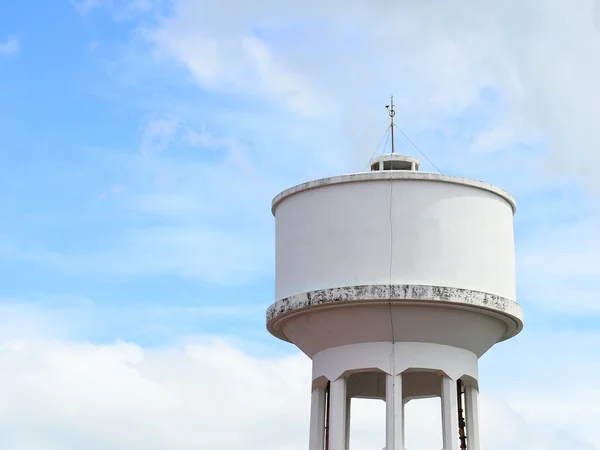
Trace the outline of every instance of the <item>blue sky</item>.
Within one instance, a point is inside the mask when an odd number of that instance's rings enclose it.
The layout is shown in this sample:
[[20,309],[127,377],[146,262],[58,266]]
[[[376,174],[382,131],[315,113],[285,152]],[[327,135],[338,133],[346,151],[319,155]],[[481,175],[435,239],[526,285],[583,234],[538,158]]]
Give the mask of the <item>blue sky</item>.
[[[249,433],[246,445],[264,448],[264,436],[249,432],[264,422],[277,421],[293,448],[305,448],[307,410],[289,404],[306,404],[308,364],[291,346],[276,341],[264,329],[264,311],[273,299],[274,237],[270,201],[280,190],[310,179],[364,169],[388,123],[384,106],[391,92],[396,96],[398,123],[444,173],[486,180],[509,190],[517,199],[515,222],[518,274],[518,299],[526,311],[526,329],[520,336],[491,350],[480,362],[485,407],[513,431],[503,434],[499,423],[483,418],[490,448],[555,448],[563,435],[583,449],[598,448],[599,391],[595,379],[600,353],[600,236],[597,119],[600,71],[600,19],[597,2],[506,2],[506,6],[468,2],[313,2],[296,3],[262,0],[251,5],[235,0],[90,0],[22,1],[0,3],[0,209],[0,269],[4,274],[0,297],[0,382],[0,396],[13,414],[0,417],[0,444],[9,450],[97,448],[160,448],[162,438],[177,450],[203,444],[218,450],[243,445],[200,433],[183,419],[167,426],[160,413],[143,413],[154,406],[129,393],[143,392],[163,406],[209,395],[191,379],[215,372],[204,384],[225,391],[228,374],[217,375],[223,365],[244,373],[255,398],[227,398],[247,406],[273,388],[290,402],[264,405],[253,413],[256,424],[241,413],[235,425]],[[125,392],[122,407],[159,434],[141,433],[135,439],[109,419],[115,406],[102,403],[113,392]],[[28,378],[31,368],[62,387],[45,389]],[[399,151],[421,157],[423,171],[435,169],[405,141],[399,141]],[[75,390],[64,374],[89,366]],[[366,413],[358,439],[368,441],[373,425]],[[64,398],[61,412],[51,422],[53,397]],[[219,412],[203,418],[205,429],[219,426]],[[82,416],[77,433],[68,431],[73,425],[70,407]],[[106,415],[98,421],[92,417],[106,406]],[[299,373],[283,376],[290,367]]]

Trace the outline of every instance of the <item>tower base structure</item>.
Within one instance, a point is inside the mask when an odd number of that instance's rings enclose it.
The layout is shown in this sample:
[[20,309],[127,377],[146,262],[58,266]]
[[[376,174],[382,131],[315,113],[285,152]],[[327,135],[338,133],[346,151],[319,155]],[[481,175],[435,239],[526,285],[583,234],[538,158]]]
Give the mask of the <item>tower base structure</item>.
[[405,450],[405,420],[404,407],[410,400],[434,397],[441,397],[443,450],[458,450],[460,446],[458,431],[459,418],[457,380],[461,380],[466,400],[466,424],[469,450],[480,450],[477,418],[478,406],[477,357],[472,353],[463,349],[437,344],[414,342],[372,342],[361,344],[355,344],[323,350],[314,356],[310,426],[310,450],[349,450],[350,408],[352,398],[380,399],[386,402],[386,450]]
[[271,333],[285,340],[291,340],[312,359],[312,389],[310,439],[309,450],[350,450],[351,398],[380,399],[386,402],[386,450],[405,450],[405,405],[411,400],[439,397],[441,401],[443,450],[479,450],[478,399],[478,358],[495,343],[513,336],[522,329],[521,308],[514,302],[493,296],[447,288],[403,286],[350,287],[299,295],[276,302],[268,311],[268,327]]

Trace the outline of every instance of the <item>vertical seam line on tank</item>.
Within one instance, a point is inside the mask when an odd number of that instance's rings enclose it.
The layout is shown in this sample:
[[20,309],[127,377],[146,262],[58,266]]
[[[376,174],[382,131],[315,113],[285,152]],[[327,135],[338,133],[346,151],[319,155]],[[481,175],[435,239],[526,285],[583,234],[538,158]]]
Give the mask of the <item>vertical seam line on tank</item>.
[[[396,379],[395,356],[395,335],[392,310],[392,276],[393,254],[393,223],[392,216],[393,194],[393,181],[391,176],[389,182],[390,187],[389,196],[389,216],[390,238],[390,247],[389,268],[388,291],[389,311],[392,339],[390,358],[391,372],[389,376],[392,376],[391,385],[386,383],[386,387],[391,387],[392,391],[392,395],[386,394],[386,400],[392,402],[391,408],[392,416],[392,422],[395,428],[396,420],[396,395],[402,395],[401,391],[400,393],[396,392]],[[398,446],[393,440],[393,447]],[[392,434],[396,435],[395,430]]]
[[390,237],[389,260],[389,267],[388,290],[389,309],[391,326],[392,336],[392,342],[395,342],[394,323],[393,325],[392,306],[391,302],[392,296],[392,278],[393,256],[393,224],[392,215],[393,193],[393,182],[390,177],[389,186],[390,184],[389,199],[389,217]]
[[[392,278],[393,256],[393,220],[392,216],[393,194],[393,181],[390,177],[389,184],[390,188],[389,193],[389,225],[390,229],[389,270],[388,288],[389,304],[389,309],[391,329],[392,335],[392,345],[395,341],[395,334],[392,311],[392,305],[391,301],[392,297]],[[392,370],[395,370],[393,358],[393,344],[392,347]]]
[[[393,231],[392,206],[393,202],[393,182],[391,177],[389,183],[390,188],[389,193],[389,223],[390,231],[389,237],[390,241],[389,252],[389,263],[388,286],[388,297],[390,308],[390,320],[391,318],[391,310],[392,288],[392,278],[393,256],[393,238],[394,240]],[[393,328],[393,321],[392,323],[392,330]]]

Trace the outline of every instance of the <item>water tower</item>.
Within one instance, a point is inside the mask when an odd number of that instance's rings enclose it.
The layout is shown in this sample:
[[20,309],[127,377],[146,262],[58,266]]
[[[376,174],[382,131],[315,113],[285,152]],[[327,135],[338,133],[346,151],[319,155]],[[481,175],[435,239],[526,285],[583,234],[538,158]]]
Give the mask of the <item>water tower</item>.
[[271,207],[276,220],[276,301],[267,311],[267,328],[276,337],[291,342],[312,359],[312,395],[310,419],[310,450],[349,450],[350,398],[384,399],[386,403],[386,450],[404,450],[404,405],[412,399],[441,397],[443,450],[480,450],[478,416],[478,359],[495,344],[519,334],[523,326],[521,307],[516,303],[513,219],[516,204],[511,195],[496,186],[471,179],[419,171],[419,160],[393,152],[371,160],[370,171],[315,180],[288,189],[276,196]]

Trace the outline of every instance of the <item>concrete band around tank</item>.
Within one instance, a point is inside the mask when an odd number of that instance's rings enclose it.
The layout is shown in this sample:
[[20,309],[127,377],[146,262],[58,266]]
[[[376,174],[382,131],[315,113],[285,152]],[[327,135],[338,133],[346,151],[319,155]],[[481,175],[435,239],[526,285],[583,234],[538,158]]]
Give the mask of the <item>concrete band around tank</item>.
[[484,190],[500,196],[511,205],[514,214],[516,211],[516,201],[509,193],[498,187],[488,183],[471,179],[427,172],[409,171],[376,171],[351,174],[326,178],[310,181],[290,188],[282,192],[275,197],[272,202],[272,212],[274,215],[278,204],[288,197],[303,191],[320,187],[331,185],[365,181],[394,180],[422,180],[449,183],[472,187]]
[[270,306],[267,311],[267,326],[269,331],[282,339],[287,340],[276,328],[278,322],[289,315],[302,312],[306,308],[333,306],[354,302],[369,305],[394,303],[399,306],[403,305],[452,306],[471,310],[493,316],[505,322],[507,330],[502,340],[508,339],[519,333],[523,327],[523,314],[521,306],[512,300],[496,295],[479,291],[441,286],[400,284],[398,285],[365,285],[323,289],[300,294],[282,299]]

